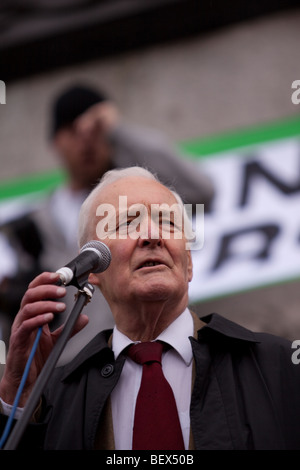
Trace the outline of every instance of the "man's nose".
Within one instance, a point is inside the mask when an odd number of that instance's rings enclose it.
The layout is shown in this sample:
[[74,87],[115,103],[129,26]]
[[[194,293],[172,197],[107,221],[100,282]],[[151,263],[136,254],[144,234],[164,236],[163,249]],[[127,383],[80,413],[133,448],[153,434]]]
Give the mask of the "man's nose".
[[163,244],[162,232],[160,227],[149,217],[146,224],[144,220],[144,222],[141,227],[140,236],[138,239],[139,246],[162,246]]

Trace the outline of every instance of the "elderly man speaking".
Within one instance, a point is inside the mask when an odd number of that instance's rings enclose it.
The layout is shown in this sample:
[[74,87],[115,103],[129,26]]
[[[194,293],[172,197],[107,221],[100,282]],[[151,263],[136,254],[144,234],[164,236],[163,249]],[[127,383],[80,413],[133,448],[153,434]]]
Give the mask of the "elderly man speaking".
[[[186,219],[182,202],[176,193],[162,184],[147,170],[135,167],[122,170],[113,170],[107,173],[83,204],[79,222],[79,238],[81,246],[90,240],[101,239],[111,250],[111,263],[105,272],[90,274],[89,281],[100,289],[110,306],[115,322],[114,329],[101,332],[68,364],[56,368],[48,383],[36,412],[23,437],[25,448],[60,449],[153,450],[300,449],[300,367],[293,363],[291,345],[286,340],[263,333],[254,333],[216,314],[200,319],[188,307],[188,287],[192,277],[192,260],[187,241]],[[43,331],[19,405],[18,414],[22,412],[36,380],[61,330],[51,332],[47,324],[66,306],[57,299],[65,295],[65,287],[57,286],[58,274],[44,272],[33,280],[23,298],[20,310],[13,325],[6,367],[0,386],[3,426],[15,397],[37,328],[43,326]],[[179,213],[170,210],[166,221],[163,214],[153,213],[157,207],[176,207]],[[89,320],[83,312],[77,321],[76,332],[83,328]],[[120,208],[120,196],[132,210]]]

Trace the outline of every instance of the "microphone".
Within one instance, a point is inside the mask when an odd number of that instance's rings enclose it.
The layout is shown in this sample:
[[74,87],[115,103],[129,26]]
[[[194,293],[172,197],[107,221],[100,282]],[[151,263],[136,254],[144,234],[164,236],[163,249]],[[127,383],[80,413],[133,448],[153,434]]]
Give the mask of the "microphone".
[[86,278],[91,273],[99,273],[105,271],[109,266],[111,259],[111,253],[108,247],[100,241],[92,240],[87,243],[82,247],[78,256],[65,266],[56,271],[60,276],[61,281],[65,286],[70,284],[76,287],[79,287],[79,281]]

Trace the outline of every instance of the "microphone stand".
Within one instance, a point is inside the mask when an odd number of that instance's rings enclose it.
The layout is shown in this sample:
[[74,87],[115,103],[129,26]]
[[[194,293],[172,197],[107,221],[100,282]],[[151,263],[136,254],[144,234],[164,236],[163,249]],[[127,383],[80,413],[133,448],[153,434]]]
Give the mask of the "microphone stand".
[[84,306],[90,301],[94,291],[94,287],[88,283],[86,277],[84,281],[78,283],[79,288],[75,304],[67,319],[63,329],[40,373],[23,411],[21,418],[16,423],[10,435],[7,440],[6,444],[3,448],[3,450],[15,450],[24,432],[27,425],[35,410],[46,385],[65,346],[71,334],[77,320]]

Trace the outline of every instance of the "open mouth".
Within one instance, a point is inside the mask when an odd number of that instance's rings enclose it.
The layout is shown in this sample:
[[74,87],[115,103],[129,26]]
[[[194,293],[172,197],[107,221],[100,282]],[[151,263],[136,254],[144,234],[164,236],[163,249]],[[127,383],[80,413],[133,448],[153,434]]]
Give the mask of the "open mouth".
[[142,268],[158,266],[160,265],[161,266],[165,266],[165,264],[159,261],[146,261],[144,262],[140,265],[139,265],[137,269],[142,269]]

